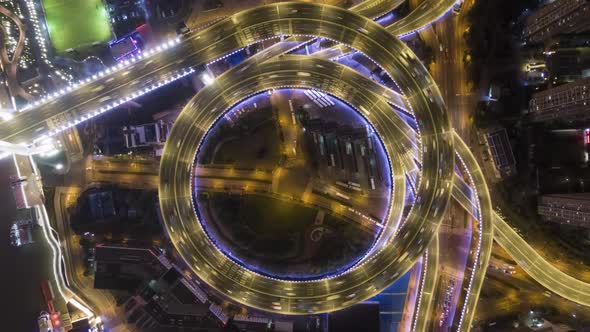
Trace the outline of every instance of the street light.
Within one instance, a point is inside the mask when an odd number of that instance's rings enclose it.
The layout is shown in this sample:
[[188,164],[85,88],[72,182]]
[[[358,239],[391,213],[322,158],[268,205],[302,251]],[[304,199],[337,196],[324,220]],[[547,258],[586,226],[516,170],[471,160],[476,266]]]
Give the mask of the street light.
[[13,114],[4,111],[0,111],[0,119],[2,119],[4,121],[8,121],[14,118]]
[[214,82],[214,78],[211,74],[207,73],[204,73],[201,77],[205,85],[209,85],[213,83]]

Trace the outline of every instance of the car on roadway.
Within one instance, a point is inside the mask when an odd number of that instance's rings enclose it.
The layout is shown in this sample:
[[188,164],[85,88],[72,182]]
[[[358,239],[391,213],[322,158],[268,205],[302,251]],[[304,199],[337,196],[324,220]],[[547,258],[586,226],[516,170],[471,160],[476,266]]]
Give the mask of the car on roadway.
[[457,1],[453,6],[453,14],[457,15],[461,12],[461,8],[463,3],[463,1]]

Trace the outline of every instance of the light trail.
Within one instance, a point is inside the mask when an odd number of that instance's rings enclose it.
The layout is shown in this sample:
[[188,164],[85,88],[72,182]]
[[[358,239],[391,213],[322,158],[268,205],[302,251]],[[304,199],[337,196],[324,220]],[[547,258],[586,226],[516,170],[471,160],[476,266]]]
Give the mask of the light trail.
[[[52,269],[53,275],[52,280],[52,284],[56,286],[59,296],[67,303],[71,303],[87,315],[87,319],[96,316],[80,298],[68,287],[65,279],[64,278],[65,271],[62,271],[62,267],[64,270],[66,266],[61,264],[63,257],[59,240],[54,236],[45,205],[42,204],[33,206],[35,212],[36,218],[41,227],[44,239],[51,249],[52,261]],[[37,176],[41,176],[33,159],[30,155],[27,159],[34,175]],[[13,156],[15,168],[19,177],[20,177],[22,173],[20,169],[20,165],[17,161],[16,157]],[[33,181],[36,179],[28,179]]]
[[474,261],[469,279],[465,301],[460,316],[458,327],[458,331],[469,331],[481,289],[485,276],[492,249],[493,241],[492,210],[491,200],[484,176],[469,148],[460,137],[455,132],[456,154],[469,178],[472,188],[475,193],[474,202],[476,204],[478,213],[477,220],[478,220],[477,245]]
[[[531,276],[557,294],[585,305],[590,303],[589,285],[566,275],[544,260],[492,211],[487,187],[480,168],[464,143],[452,134],[440,93],[429,74],[412,52],[396,38],[368,19],[335,7],[298,3],[283,3],[244,11],[212,25],[207,29],[191,35],[173,51],[161,52],[150,60],[139,59],[127,67],[142,66],[135,76],[144,79],[155,76],[155,71],[147,72],[147,61],[165,60],[153,67],[161,66],[162,71],[174,68],[171,60],[181,54],[190,60],[177,64],[186,68],[207,63],[253,43],[282,36],[319,37],[337,41],[364,54],[386,72],[404,94],[410,113],[415,116],[419,140],[410,146],[404,146],[396,141],[384,141],[389,156],[401,154],[403,165],[415,164],[415,159],[422,167],[416,179],[416,202],[396,236],[396,241],[389,241],[355,269],[333,278],[308,283],[288,282],[260,276],[230,264],[219,250],[209,245],[205,238],[198,239],[181,232],[193,214],[191,196],[190,175],[184,174],[184,169],[190,170],[199,141],[198,135],[180,140],[177,136],[193,130],[207,130],[198,121],[208,116],[214,119],[240,99],[270,87],[290,86],[320,88],[355,104],[365,117],[370,117],[381,137],[405,133],[400,128],[389,126],[396,116],[382,97],[365,90],[372,85],[358,86],[362,79],[343,69],[337,77],[321,67],[304,67],[314,64],[313,60],[301,60],[296,70],[288,70],[289,57],[259,63],[230,78],[223,74],[196,96],[185,110],[193,115],[192,120],[182,114],[167,144],[168,150],[176,150],[163,158],[160,191],[164,197],[162,203],[171,203],[165,209],[169,234],[185,260],[204,264],[193,264],[194,272],[216,289],[241,303],[265,310],[293,314],[317,313],[351,305],[374,294],[400,276],[422,255],[435,236],[452,190],[455,198],[472,212],[477,211],[479,236],[473,269],[468,282],[467,295],[459,323],[460,331],[470,327],[489,256],[492,235],[491,220],[495,223],[497,239]],[[477,197],[465,197],[452,187],[454,152],[458,152]],[[89,78],[79,85],[82,89],[68,88],[36,104],[40,106],[77,92],[83,93],[106,79],[114,78],[117,84],[127,81],[116,76],[116,67],[93,80]],[[422,11],[422,20],[409,26],[431,23],[450,2],[442,2],[444,6]],[[274,81],[262,70],[272,68],[285,75]],[[190,258],[196,254],[183,246],[200,246],[199,258]],[[126,96],[104,107],[113,108],[128,100]],[[66,129],[88,119],[86,114],[67,125]],[[175,164],[180,173],[166,171],[167,163]],[[220,89],[223,83],[233,95],[223,95]],[[344,91],[339,82],[346,82],[352,89]],[[100,107],[90,117],[104,112]],[[358,95],[360,91],[372,97],[370,103],[367,96]],[[414,325],[425,324],[418,317]],[[253,78],[248,82],[243,76],[247,74]],[[263,26],[271,20],[275,26]],[[235,85],[231,80],[242,77]],[[57,248],[54,256],[62,255]],[[229,274],[223,268],[232,268]],[[143,88],[130,94],[141,93]]]
[[423,278],[421,280],[420,290],[415,312],[411,332],[415,331],[419,332],[424,331],[428,328],[432,313],[432,309],[434,301],[436,285],[438,280],[439,258],[439,240],[437,235],[430,244],[429,248],[426,252],[424,258]]
[[[429,140],[422,142],[425,152],[420,159],[424,161],[423,172],[433,174],[429,181],[422,181],[418,184],[417,203],[409,213],[408,221],[398,234],[399,239],[379,250],[356,269],[335,278],[321,280],[317,287],[309,287],[316,282],[296,283],[267,278],[242,270],[230,281],[222,281],[230,273],[222,272],[220,262],[229,268],[235,269],[219,250],[211,251],[205,248],[195,251],[182,246],[208,244],[196,238],[195,229],[182,232],[184,226],[201,224],[189,220],[196,217],[192,209],[186,209],[192,202],[181,202],[190,196],[190,174],[170,173],[167,164],[174,165],[176,156],[180,164],[170,169],[182,170],[191,168],[182,165],[192,161],[200,140],[199,136],[190,136],[191,128],[208,128],[208,123],[229,107],[251,93],[279,86],[291,85],[298,80],[301,87],[310,84],[358,106],[382,137],[392,137],[395,128],[383,122],[393,117],[384,115],[393,112],[387,103],[378,112],[373,97],[368,105],[364,94],[349,95],[364,88],[349,89],[335,88],[330,81],[322,82],[322,76],[335,72],[334,68],[310,71],[313,60],[301,60],[292,72],[295,77],[291,81],[276,72],[262,79],[254,75],[267,66],[273,66],[273,62],[265,62],[238,75],[227,73],[217,78],[216,83],[205,87],[185,109],[188,115],[179,117],[167,143],[170,148],[178,152],[175,157],[164,152],[162,160],[160,196],[163,215],[172,223],[168,229],[172,239],[178,239],[179,251],[200,277],[213,287],[231,296],[242,291],[240,280],[247,281],[250,298],[245,304],[261,309],[286,313],[298,313],[321,312],[349,305],[373,295],[407,270],[424,251],[429,240],[434,234],[450,197],[450,182],[446,183],[453,176],[453,158],[438,158],[451,151],[452,136],[434,134],[438,126],[448,126],[448,119],[439,119],[445,112],[431,112],[443,106],[439,93],[425,69],[403,43],[397,42],[383,43],[376,40],[393,39],[381,27],[366,19],[354,16],[343,10],[323,6],[324,21],[322,29],[318,30],[316,21],[306,21],[306,17],[300,17],[289,26],[278,24],[278,28],[286,31],[267,31],[273,37],[278,34],[293,35],[293,29],[303,29],[305,34],[330,39],[343,39],[341,21],[364,27],[362,31],[343,28],[348,33],[356,37],[345,37],[352,41],[352,48],[358,48],[383,67],[406,93],[417,117],[434,121],[418,121],[423,133],[428,133]],[[300,13],[312,12],[316,9],[301,4],[283,4],[279,11],[274,5],[257,9],[265,14],[256,14],[256,9],[244,12],[244,17],[233,17],[232,22],[243,23],[259,15],[278,22],[282,19],[289,20],[288,14],[293,11]],[[246,44],[266,37],[266,31],[257,31],[257,36],[241,41]],[[346,74],[340,74],[340,83],[353,77],[355,72],[345,68]],[[393,149],[398,140],[388,138],[384,140],[386,150]],[[193,256],[213,254],[210,259],[201,256],[200,264],[195,265]],[[400,248],[414,241],[418,244],[408,252]],[[264,287],[264,293],[275,293],[268,298],[254,287],[258,284]],[[276,70],[289,70],[282,57]],[[338,292],[353,292],[349,295],[342,294],[351,300],[341,302]],[[399,59],[400,54],[406,64],[415,64],[410,72]],[[367,288],[367,273],[373,280],[373,286]],[[241,25],[238,29],[247,35],[249,28]],[[340,26],[334,30],[324,28],[329,24]],[[416,79],[429,88],[416,87]],[[244,304],[244,296],[233,299]],[[290,288],[290,296],[282,291],[286,288]],[[362,78],[354,77],[354,82],[362,82]],[[291,298],[300,303],[295,307]],[[326,293],[326,281],[331,285]],[[275,77],[285,80],[272,82]],[[298,295],[303,291],[307,292],[304,297]],[[184,140],[191,142],[183,145]],[[303,71],[306,75],[297,75]]]
[[195,72],[191,67],[190,69],[177,74],[172,77],[154,84],[144,89],[134,92],[128,96],[122,98],[110,103],[106,106],[88,113],[88,115],[84,115],[79,119],[72,121],[70,121],[66,124],[56,129],[51,130],[48,134],[45,134],[33,140],[34,143],[38,142],[57,135],[66,130],[78,125],[82,122],[90,119],[102,114],[130,101],[134,100],[155,90],[176,81],[177,80],[187,76]]
[[96,74],[81,80],[73,83],[67,87],[46,95],[22,107],[19,112],[29,111],[36,107],[41,106],[50,101],[82,87],[87,84],[95,81],[107,75],[116,73],[127,68],[130,65],[140,60],[149,58],[158,54],[180,43],[181,39],[178,37],[164,42],[163,42],[155,48],[144,51],[137,56],[132,56],[131,58],[100,71]]
[[[488,232],[493,233],[493,237],[522,268],[528,274],[534,279],[549,290],[569,300],[590,307],[590,284],[574,278],[560,270],[541,256],[520,236],[490,206],[482,211],[488,211],[494,228]],[[456,148],[465,147],[458,151],[474,179],[474,184],[478,189],[479,194],[489,195],[482,171],[472,153],[457,135],[456,139]],[[458,179],[456,176],[453,194],[454,199],[469,213],[473,215],[473,206],[475,202],[462,193],[463,184],[457,183]],[[477,268],[484,269],[479,265]]]

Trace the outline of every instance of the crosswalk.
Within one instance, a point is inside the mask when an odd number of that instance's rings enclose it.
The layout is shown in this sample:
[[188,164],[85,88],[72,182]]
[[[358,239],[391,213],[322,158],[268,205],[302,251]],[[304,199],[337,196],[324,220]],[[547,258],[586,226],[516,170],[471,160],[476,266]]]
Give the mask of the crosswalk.
[[304,92],[307,97],[315,103],[318,107],[323,108],[327,108],[335,105],[335,104],[328,95],[322,92],[314,90],[305,90]]

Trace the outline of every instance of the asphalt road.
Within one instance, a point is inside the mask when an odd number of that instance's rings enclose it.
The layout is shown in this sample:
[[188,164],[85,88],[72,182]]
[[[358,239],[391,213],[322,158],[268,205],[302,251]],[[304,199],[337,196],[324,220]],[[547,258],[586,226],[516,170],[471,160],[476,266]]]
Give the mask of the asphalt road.
[[[251,306],[279,312],[301,313],[331,310],[370,296],[410,267],[425,248],[421,240],[417,241],[418,245],[408,251],[397,248],[388,252],[384,250],[377,253],[370,267],[367,263],[361,268],[353,270],[344,276],[329,280],[331,286],[326,285],[325,281],[319,286],[310,287],[311,282],[304,287],[296,285],[282,286],[280,280],[265,280],[246,271],[233,268],[226,260],[219,264],[220,256],[215,254],[209,258],[201,257],[199,268],[195,266],[194,255],[208,255],[208,248],[193,249],[189,246],[202,244],[194,230],[178,231],[182,228],[195,223],[188,220],[195,217],[191,210],[184,210],[185,203],[180,202],[190,196],[190,188],[186,188],[184,171],[176,172],[187,168],[182,164],[191,163],[202,134],[211,122],[207,117],[215,119],[219,111],[231,106],[230,101],[264,88],[291,85],[299,80],[306,85],[315,82],[316,86],[354,104],[359,106],[360,111],[367,116],[382,136],[391,137],[389,133],[385,134],[390,127],[384,123],[380,116],[391,112],[383,109],[382,113],[372,116],[373,112],[377,113],[373,100],[368,105],[364,96],[359,94],[360,88],[347,88],[344,95],[342,81],[358,86],[358,82],[363,82],[362,77],[348,77],[355,75],[332,69],[328,70],[329,63],[321,63],[315,68],[323,68],[318,74],[309,71],[316,60],[301,60],[293,65],[300,70],[292,75],[284,59],[273,68],[271,63],[267,62],[241,73],[240,81],[233,73],[227,73],[217,78],[215,85],[210,89],[205,88],[189,104],[177,121],[177,125],[169,138],[167,147],[175,146],[177,157],[166,155],[166,147],[162,161],[160,198],[164,216],[169,220],[169,230],[177,229],[179,250],[195,269],[197,274],[215,288],[225,290],[226,294],[243,294],[243,287],[249,288],[248,297],[232,295],[233,299]],[[353,33],[356,37],[339,36],[343,28],[338,29],[338,33],[325,32],[330,23],[323,22],[323,31],[310,33],[316,29],[310,21],[309,28],[301,18],[301,27],[297,26],[293,29],[311,30],[308,34],[317,34],[336,39],[345,38],[367,53],[397,77],[396,81],[409,92],[417,115],[428,118],[445,113],[430,112],[430,108],[437,108],[443,105],[435,86],[430,86],[428,73],[401,43],[379,43],[379,50],[368,47],[370,40],[365,40],[364,35],[379,31],[386,34],[380,27],[368,20],[361,24],[352,25],[364,27]],[[444,135],[439,138],[433,131],[438,126],[449,124],[444,120],[429,122],[420,122],[422,133],[430,138],[423,143],[432,146],[433,155],[424,154],[424,164],[439,165],[431,170],[434,181],[424,181],[419,189],[419,202],[425,204],[417,204],[408,218],[407,227],[400,230],[399,237],[413,243],[416,236],[428,238],[433,235],[437,225],[434,221],[441,217],[448,198],[443,189],[436,190],[431,187],[437,188],[443,178],[435,174],[452,173],[452,163],[448,164],[438,157],[438,151],[445,151]],[[278,22],[281,13],[294,13],[307,15],[313,12],[312,8],[298,7],[289,7],[293,4],[288,4],[278,10],[274,8],[264,16],[272,15]],[[351,13],[329,8],[335,15],[329,15],[331,20],[350,22],[360,18],[356,17],[343,18]],[[339,76],[340,91],[336,91],[329,79],[331,73]],[[352,285],[360,291],[345,295],[351,300],[342,302],[339,288],[350,293]],[[372,289],[367,286],[366,274],[376,273]],[[428,88],[411,90],[416,86],[415,79],[421,80]],[[402,247],[410,244],[403,241],[395,241],[389,248]],[[412,68],[413,74],[404,69],[395,67],[411,64],[419,65]],[[384,138],[386,149],[397,140]],[[276,293],[269,298],[260,295],[259,291]],[[256,9],[249,12],[248,18],[256,20]],[[264,75],[264,80],[260,74],[268,66],[272,71]],[[294,78],[281,77],[282,72],[289,72]],[[385,45],[395,46],[395,50],[383,50]],[[327,10],[323,10],[324,20],[328,20]],[[400,252],[398,260],[385,254],[396,255]],[[190,245],[186,235],[191,234]],[[291,299],[297,299],[297,305],[293,304]],[[203,262],[207,262],[207,268],[203,269]],[[223,100],[216,99],[217,96],[224,96]],[[224,281],[229,275],[233,280]],[[375,272],[367,272],[373,270],[371,266],[376,267]],[[373,36],[376,42],[381,37]],[[202,109],[206,106],[212,111]],[[390,152],[390,156],[399,154]],[[199,269],[206,271],[199,274]],[[432,214],[432,218],[424,217]],[[234,20],[240,22],[240,17]],[[210,271],[221,271],[216,273]]]
[[[128,95],[157,81],[170,77],[170,72],[201,64],[255,41],[276,36],[297,34],[325,37],[342,42],[362,51],[382,66],[395,79],[416,114],[422,137],[422,179],[419,184],[417,202],[394,244],[381,251],[367,264],[339,278],[331,279],[319,286],[283,284],[275,280],[264,280],[227,262],[206,243],[194,238],[194,229],[180,234],[174,240],[187,261],[206,261],[211,270],[199,273],[200,265],[193,265],[195,272],[216,288],[239,302],[271,311],[296,313],[320,312],[334,309],[366,298],[396,278],[420,256],[435,233],[448,202],[453,171],[452,142],[451,133],[441,96],[431,77],[409,49],[371,21],[340,9],[311,5],[286,3],[247,11],[190,36],[182,43],[164,50],[149,58],[137,61],[107,76],[85,84],[82,88],[15,117],[10,126],[0,123],[0,130],[4,139],[17,143],[40,135],[65,123],[84,119],[106,106],[126,102]],[[179,154],[163,159],[161,181],[162,204],[170,227],[181,229],[187,225],[181,218],[191,218],[187,177],[199,140],[211,119],[230,106],[230,102],[256,91],[282,84],[323,89],[358,106],[361,113],[370,118],[382,136],[387,137],[396,131],[385,125],[394,120],[384,115],[383,101],[376,103],[357,93],[371,87],[360,77],[312,60],[300,61],[297,66],[289,68],[284,56],[281,62],[261,63],[251,67],[243,66],[217,78],[216,83],[205,89],[188,105],[186,113],[192,112],[192,119],[179,120],[173,132],[192,133],[195,137],[170,139],[167,146]],[[478,192],[482,227],[480,240],[482,245],[471,284],[465,314],[469,322],[473,312],[487,263],[492,234],[490,197],[482,173],[468,148],[458,152],[467,163]],[[561,284],[560,276],[550,279],[543,274],[536,253],[527,250],[524,264],[533,263],[529,272],[536,278],[545,278],[550,286],[572,298],[576,291]],[[393,167],[401,167],[412,147],[395,146],[394,140],[385,138],[386,149],[400,149],[397,154],[405,157],[393,162]],[[216,261],[195,257],[190,247],[197,245]],[[432,21],[439,7],[429,13],[422,12],[417,21]],[[506,248],[513,254],[526,249],[522,242]],[[247,74],[256,81],[236,80]],[[584,301],[589,295],[582,290],[580,301]],[[356,287],[361,291],[349,293]],[[454,137],[460,147],[460,138]],[[401,208],[394,203],[393,209]],[[197,108],[203,113],[195,114]],[[372,280],[367,288],[367,280]]]
[[66,265],[65,269],[70,286],[74,292],[84,299],[94,309],[100,308],[100,312],[101,318],[105,326],[109,331],[118,332],[128,332],[134,330],[132,325],[124,323],[122,308],[118,308],[114,296],[108,291],[98,289],[94,289],[94,283],[91,277],[84,276],[85,258],[84,253],[80,245],[80,236],[76,235],[71,229],[67,209],[76,203],[76,201],[81,193],[81,188],[77,187],[56,187],[54,199],[53,199],[55,215],[56,215],[55,226],[58,232],[60,242],[63,248],[64,261]]
[[[554,266],[540,255],[523,239],[494,211],[490,211],[494,228],[494,238],[524,270],[535,280],[553,292],[571,301],[585,305],[590,307],[590,284],[571,277]],[[463,190],[459,189],[463,186],[458,185],[453,192],[453,196],[457,199],[460,204],[466,208],[472,205],[471,200],[465,195]],[[481,174],[481,170],[477,165],[473,156],[470,151],[462,151],[461,155],[471,155],[471,161],[467,160],[467,165],[472,171],[475,170]],[[475,181],[477,187],[485,183],[485,179],[482,178]]]
[[[11,246],[9,237],[11,224],[18,216],[8,176],[1,176],[0,181],[0,200],[5,202],[0,212],[0,218],[3,222],[0,228],[0,261],[4,271],[0,285],[0,291],[3,295],[0,299],[0,306],[10,313],[3,316],[2,325],[4,329],[12,331],[34,331],[38,329],[37,321],[40,311],[47,310],[40,285],[43,280],[51,279],[51,265],[50,248],[46,244],[39,228],[34,231],[34,237],[35,243],[20,247]],[[12,158],[8,158],[0,162],[0,173],[5,175],[16,174]]]
[[18,28],[19,35],[12,58],[7,53],[5,40],[7,39],[7,32],[5,27],[1,27],[2,32],[0,35],[0,41],[3,46],[0,51],[0,55],[2,64],[2,68],[6,74],[9,91],[14,96],[18,95],[27,100],[31,100],[33,97],[23,89],[18,80],[17,75],[17,71],[20,58],[25,46],[26,32],[26,27],[20,18],[3,6],[0,6],[0,14],[1,14],[9,18]]

